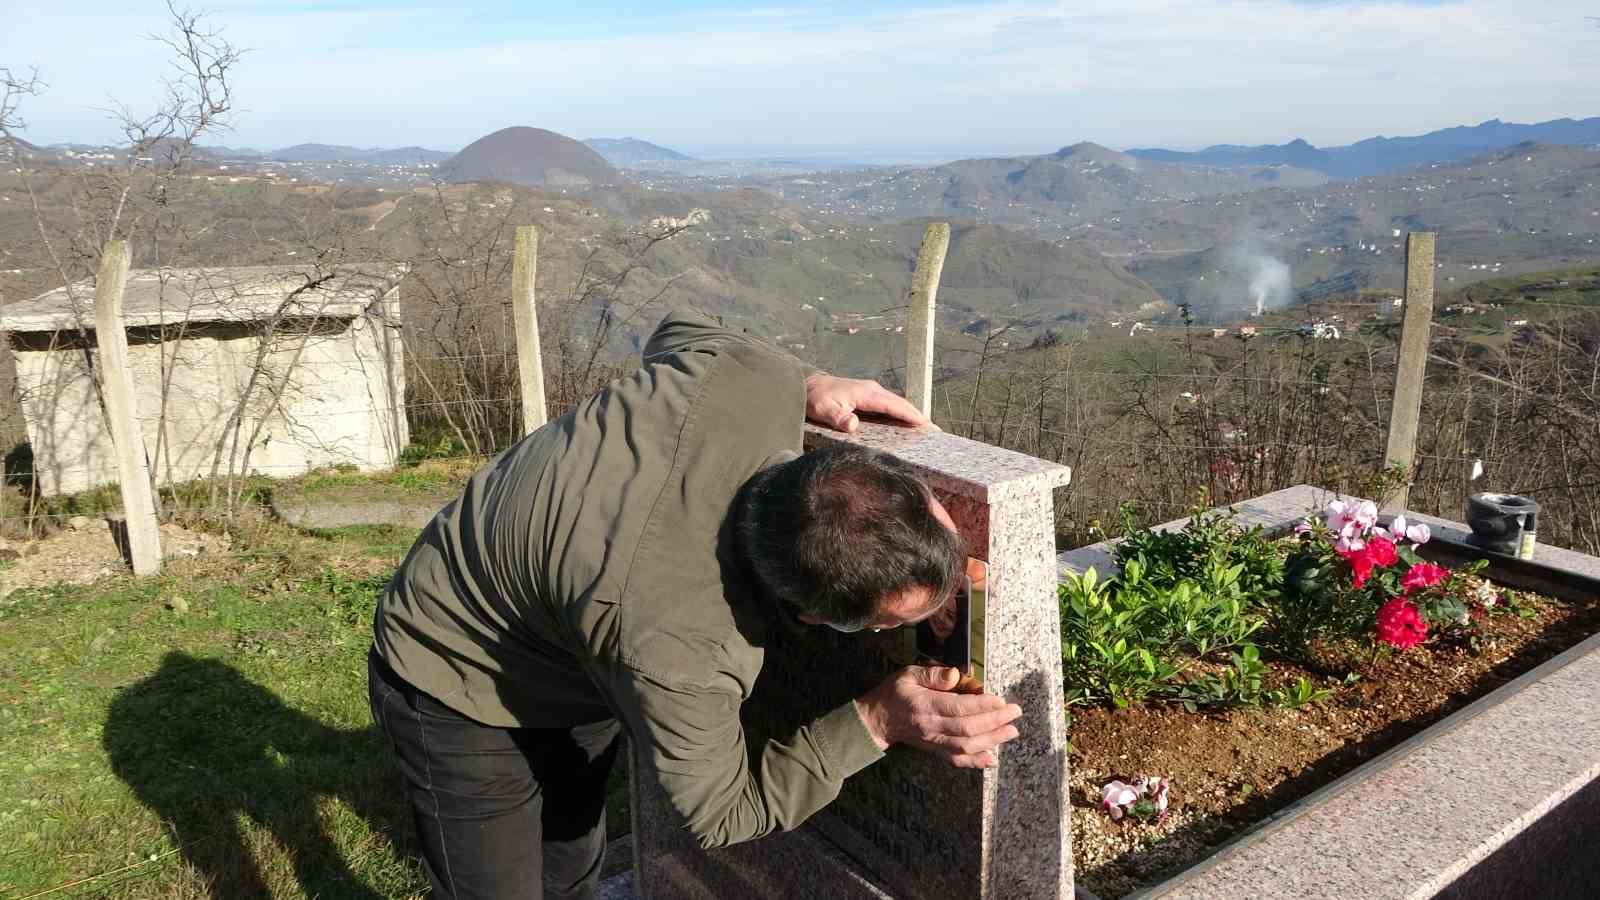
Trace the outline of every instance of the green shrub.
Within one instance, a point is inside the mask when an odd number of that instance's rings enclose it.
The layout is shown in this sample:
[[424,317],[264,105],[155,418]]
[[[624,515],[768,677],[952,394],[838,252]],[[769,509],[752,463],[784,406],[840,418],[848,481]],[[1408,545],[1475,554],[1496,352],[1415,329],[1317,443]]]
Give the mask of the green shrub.
[[1143,701],[1150,694],[1173,680],[1183,670],[1160,640],[1152,640],[1143,628],[1143,596],[1137,592],[1118,590],[1115,582],[1101,582],[1093,568],[1082,574],[1070,574],[1059,588],[1064,676],[1067,703],[1111,702],[1120,707]]
[[[1069,576],[1059,589],[1065,681],[1070,702],[1111,702],[1119,707],[1142,701],[1154,695],[1179,696],[1185,687],[1181,677],[1194,663],[1210,655],[1237,649],[1256,659],[1256,650],[1247,640],[1263,626],[1263,617],[1249,607],[1239,585],[1240,566],[1209,565],[1198,579],[1182,579],[1169,588],[1148,577],[1143,562],[1130,559],[1120,576],[1102,582],[1094,570]],[[1226,696],[1240,696],[1235,686],[1225,686]]]
[[1158,588],[1172,588],[1184,580],[1216,585],[1218,573],[1237,568],[1236,584],[1239,594],[1263,606],[1277,597],[1283,583],[1284,565],[1280,551],[1260,526],[1244,529],[1235,524],[1233,513],[1208,513],[1197,510],[1183,530],[1163,532],[1129,526],[1124,539],[1113,550],[1118,565],[1124,567],[1134,559],[1141,563],[1149,580]]
[[[1245,529],[1236,525],[1231,514],[1197,512],[1184,529],[1165,533],[1133,527],[1115,551],[1121,574],[1103,581],[1094,570],[1067,577],[1059,589],[1065,684],[1069,703],[1109,702],[1119,707],[1154,699],[1174,700],[1190,707],[1269,702],[1298,705],[1327,696],[1308,682],[1280,691],[1264,686],[1266,669],[1254,640],[1267,624],[1284,590],[1284,563],[1279,549],[1260,527]],[[1213,662],[1224,667],[1205,672],[1197,667],[1200,662]]]

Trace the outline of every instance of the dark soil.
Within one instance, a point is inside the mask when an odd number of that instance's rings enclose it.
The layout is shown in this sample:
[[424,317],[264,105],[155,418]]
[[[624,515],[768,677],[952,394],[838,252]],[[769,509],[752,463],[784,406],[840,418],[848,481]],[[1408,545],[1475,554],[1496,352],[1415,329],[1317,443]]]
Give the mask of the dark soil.
[[[1268,663],[1274,680],[1281,685],[1306,674],[1324,685],[1342,685],[1330,699],[1297,709],[1268,707],[1192,713],[1177,705],[1074,710],[1071,728],[1073,854],[1078,883],[1104,898],[1115,898],[1158,881],[1210,855],[1221,843],[1268,815],[1328,783],[1600,629],[1600,607],[1572,605],[1519,594],[1518,602],[1533,613],[1531,619],[1503,613],[1482,620],[1478,650],[1459,638],[1338,665],[1332,658],[1320,673],[1281,661]],[[1101,789],[1107,781],[1141,774],[1173,778],[1168,818],[1158,824],[1112,821],[1099,807]],[[1358,683],[1345,684],[1331,672],[1360,674]]]

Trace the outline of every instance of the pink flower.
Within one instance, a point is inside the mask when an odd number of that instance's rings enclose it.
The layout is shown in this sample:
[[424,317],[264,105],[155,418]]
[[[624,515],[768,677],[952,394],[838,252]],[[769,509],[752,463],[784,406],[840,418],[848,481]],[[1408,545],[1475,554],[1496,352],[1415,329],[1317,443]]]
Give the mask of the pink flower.
[[1408,527],[1405,532],[1405,536],[1415,544],[1420,545],[1428,543],[1431,539],[1431,531],[1428,525],[1424,523],[1416,523]]
[[1393,598],[1379,608],[1376,619],[1376,636],[1379,641],[1401,649],[1409,648],[1420,644],[1427,638],[1427,625],[1415,605],[1403,598]]
[[1114,821],[1120,820],[1125,812],[1125,807],[1130,807],[1139,799],[1140,793],[1131,786],[1119,780],[1113,780],[1104,787],[1102,795],[1102,807]]
[[1373,537],[1368,541],[1366,550],[1375,565],[1384,567],[1392,565],[1400,560],[1394,543],[1389,539],[1382,537]]
[[1170,785],[1171,779],[1154,776],[1141,776],[1136,777],[1134,781],[1134,787],[1142,790],[1143,795],[1153,801],[1157,818],[1163,817],[1167,811],[1169,803],[1168,792]]
[[1162,777],[1138,775],[1129,784],[1115,779],[1104,786],[1102,793],[1101,807],[1115,821],[1119,821],[1130,812],[1139,818],[1153,818],[1158,822],[1165,818],[1169,803],[1168,793],[1171,779]]
[[1404,592],[1409,594],[1416,590],[1429,588],[1445,580],[1450,576],[1448,570],[1433,563],[1423,562],[1412,566],[1401,579],[1401,585]]
[[1366,542],[1363,538],[1357,537],[1349,537],[1342,535],[1335,542],[1335,549],[1339,554],[1347,556],[1364,550]]
[[1302,536],[1309,533],[1313,530],[1312,525],[1306,521],[1301,521],[1294,527],[1294,533],[1298,536]]
[[1325,507],[1324,516],[1328,528],[1335,532],[1343,534],[1347,526],[1354,523],[1353,511],[1343,500],[1333,500]]

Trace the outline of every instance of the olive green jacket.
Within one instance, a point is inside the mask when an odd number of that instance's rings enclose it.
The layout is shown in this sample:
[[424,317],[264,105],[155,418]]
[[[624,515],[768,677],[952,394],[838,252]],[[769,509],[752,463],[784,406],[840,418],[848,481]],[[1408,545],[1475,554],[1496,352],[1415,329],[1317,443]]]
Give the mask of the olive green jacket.
[[563,727],[617,717],[630,735],[643,777],[656,778],[703,847],[723,846],[796,826],[836,797],[844,780],[882,756],[852,704],[843,705],[782,742],[770,741],[756,753],[748,751],[739,713],[764,663],[760,637],[785,614],[758,589],[733,543],[731,518],[738,489],[759,469],[801,451],[807,368],[770,346],[687,313],[670,314],[643,348],[643,366],[493,458],[426,527],[383,594],[375,620],[375,648],[401,677],[474,721],[500,727]]

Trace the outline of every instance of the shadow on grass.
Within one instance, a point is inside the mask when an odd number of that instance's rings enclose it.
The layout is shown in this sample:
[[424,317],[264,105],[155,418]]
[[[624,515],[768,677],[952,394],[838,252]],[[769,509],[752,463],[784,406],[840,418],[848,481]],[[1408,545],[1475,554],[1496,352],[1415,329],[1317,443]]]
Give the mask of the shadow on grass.
[[[241,819],[252,821],[283,848],[307,897],[376,899],[410,879],[405,872],[353,872],[330,831],[348,832],[346,844],[363,844],[359,855],[370,860],[384,855],[370,852],[370,834],[387,837],[406,859],[413,854],[413,831],[389,744],[376,726],[348,731],[330,727],[286,705],[280,698],[221,662],[169,652],[156,673],[121,692],[112,703],[103,737],[115,773],[133,788],[140,801],[165,820],[188,862],[207,877],[213,898],[270,897],[282,890],[260,866],[253,849],[261,837],[244,832]],[[317,811],[325,796],[343,800],[359,819],[336,815],[329,823]]]

